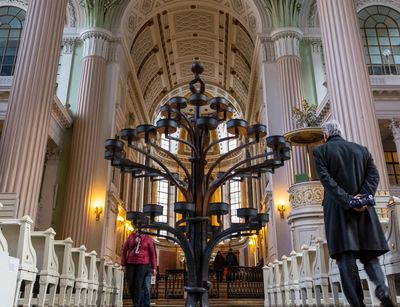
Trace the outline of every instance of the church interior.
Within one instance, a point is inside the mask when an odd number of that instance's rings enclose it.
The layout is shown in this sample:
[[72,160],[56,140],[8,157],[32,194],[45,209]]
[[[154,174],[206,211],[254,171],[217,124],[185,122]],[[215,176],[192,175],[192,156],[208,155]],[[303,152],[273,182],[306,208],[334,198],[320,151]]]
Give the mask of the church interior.
[[[156,306],[208,306],[208,297],[212,306],[349,306],[341,291],[337,268],[329,258],[325,238],[323,207],[324,188],[318,180],[311,151],[324,141],[320,124],[332,119],[340,121],[345,139],[367,146],[381,175],[376,198],[376,210],[391,250],[381,260],[393,300],[400,303],[400,0],[20,0],[0,0],[0,272],[7,272],[12,283],[0,279],[0,297],[9,297],[10,306],[130,306],[121,261],[124,242],[132,232],[143,231],[153,237],[157,258],[157,280],[150,293]],[[236,269],[224,272],[223,281],[217,279],[214,263],[218,250],[225,258],[231,251],[237,260]],[[363,281],[368,306],[380,306],[365,275]]]

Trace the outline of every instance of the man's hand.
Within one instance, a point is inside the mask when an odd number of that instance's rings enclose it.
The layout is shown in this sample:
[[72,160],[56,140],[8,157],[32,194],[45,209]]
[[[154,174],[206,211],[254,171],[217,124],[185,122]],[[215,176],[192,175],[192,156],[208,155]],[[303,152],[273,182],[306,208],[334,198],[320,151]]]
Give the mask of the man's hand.
[[356,211],[359,212],[363,212],[369,207],[365,205],[366,206],[364,206],[360,208],[352,208]]
[[157,270],[155,269],[152,270],[152,275],[155,276],[156,276],[157,272]]
[[[354,208],[352,209],[358,212],[363,212],[369,207],[366,205],[360,208]],[[352,198],[359,199],[361,198],[361,194],[358,194],[356,195]]]

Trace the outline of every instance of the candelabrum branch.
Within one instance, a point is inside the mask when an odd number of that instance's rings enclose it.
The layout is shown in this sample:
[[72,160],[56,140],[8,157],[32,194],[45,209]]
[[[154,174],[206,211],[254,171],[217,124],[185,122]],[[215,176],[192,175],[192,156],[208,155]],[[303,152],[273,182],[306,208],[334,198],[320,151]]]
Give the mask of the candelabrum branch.
[[258,143],[257,141],[251,141],[253,142],[246,143],[237,147],[222,155],[211,165],[209,170],[207,173],[206,178],[206,182],[209,182],[210,177],[214,168],[218,166],[219,163],[234,153],[239,151],[247,147],[254,145]]
[[[172,111],[176,113],[178,118],[177,120],[187,131],[190,135],[192,140],[194,140],[195,131],[194,130],[191,124],[191,122],[189,118],[188,118],[186,114],[175,108],[171,108],[171,112]],[[184,122],[182,121],[186,122],[186,125],[182,123]],[[181,120],[179,119],[183,119],[183,121]]]
[[157,144],[153,142],[150,142],[150,145],[154,147],[156,149],[160,151],[161,151],[167,155],[177,163],[183,170],[184,171],[187,178],[190,178],[190,174],[188,170],[180,160],[181,159],[178,159],[176,155],[173,154],[167,150],[163,148]]
[[204,155],[207,155],[208,151],[214,146],[225,141],[234,140],[232,139],[236,139],[239,137],[237,136],[229,136],[231,137],[226,137],[219,139],[215,141],[214,141],[207,146],[204,151]]
[[166,136],[167,139],[170,140],[174,140],[174,141],[182,143],[190,147],[195,153],[196,157],[199,157],[199,154],[195,146],[191,143],[181,139],[170,136]]
[[166,167],[164,163],[163,163],[158,159],[153,156],[149,153],[142,149],[132,144],[127,145],[132,149],[144,155],[158,164],[165,172],[164,177],[175,184],[178,189],[185,195],[186,199],[190,201],[192,200],[192,196],[190,192],[175,178],[171,175],[170,170]]
[[[236,169],[234,173],[233,172],[229,173],[227,172],[222,176],[213,182],[211,184],[208,188],[206,192],[204,197],[203,208],[203,214],[207,213],[207,206],[210,198],[213,193],[221,186],[226,182],[231,179],[236,177],[240,177],[241,174],[255,173],[259,170],[263,168],[268,168],[272,169],[277,168],[283,165],[283,163],[277,164],[275,159],[268,159],[263,162],[248,167]],[[255,159],[260,157],[254,156]],[[245,163],[249,161],[241,161]]]

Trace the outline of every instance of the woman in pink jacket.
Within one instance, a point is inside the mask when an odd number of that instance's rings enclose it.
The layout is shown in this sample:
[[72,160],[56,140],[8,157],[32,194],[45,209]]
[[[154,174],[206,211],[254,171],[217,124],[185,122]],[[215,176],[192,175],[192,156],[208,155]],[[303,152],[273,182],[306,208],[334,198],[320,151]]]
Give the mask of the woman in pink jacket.
[[127,239],[124,245],[121,260],[121,265],[126,267],[126,277],[130,294],[134,307],[140,307],[142,289],[145,285],[144,284],[145,275],[152,272],[153,276],[156,272],[156,257],[154,248],[153,239],[149,236],[141,233],[138,231],[131,234]]

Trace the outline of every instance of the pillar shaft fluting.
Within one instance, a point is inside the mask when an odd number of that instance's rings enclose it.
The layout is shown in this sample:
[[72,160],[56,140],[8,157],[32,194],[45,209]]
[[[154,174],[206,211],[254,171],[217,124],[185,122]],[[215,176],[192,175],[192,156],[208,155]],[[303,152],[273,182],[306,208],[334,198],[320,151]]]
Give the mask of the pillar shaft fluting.
[[[283,119],[284,131],[287,132],[296,129],[296,124],[293,118],[293,107],[301,108],[301,103],[304,98],[304,90],[299,47],[300,41],[302,34],[300,30],[296,28],[284,28],[276,30],[272,34],[272,38],[274,41],[275,51],[282,103]],[[307,156],[304,148],[293,148],[292,161],[292,172],[293,170],[292,179],[294,174],[306,173],[308,168],[307,163]]]
[[100,132],[100,124],[103,99],[103,87],[106,68],[106,59],[111,36],[108,31],[96,29],[86,31],[81,35],[84,45],[84,53],[82,61],[82,69],[80,87],[79,91],[77,109],[74,121],[67,188],[65,206],[65,215],[63,227],[63,236],[70,236],[78,244],[87,244],[87,236],[90,219],[90,209],[94,201],[93,188],[95,177],[96,165]]
[[388,180],[381,139],[375,112],[369,78],[365,62],[363,49],[354,1],[344,0],[317,0],[318,8],[327,72],[327,78],[333,118],[337,119],[341,124],[347,139],[361,144],[367,147],[372,154],[380,174],[380,182],[378,190],[388,191]]
[[0,145],[0,192],[15,192],[19,200],[17,211],[17,216],[29,215],[35,220],[39,200],[51,114],[51,108],[54,98],[56,73],[65,18],[67,0],[43,0],[39,1],[30,1],[28,9],[26,19],[11,91],[8,103],[8,109]]

